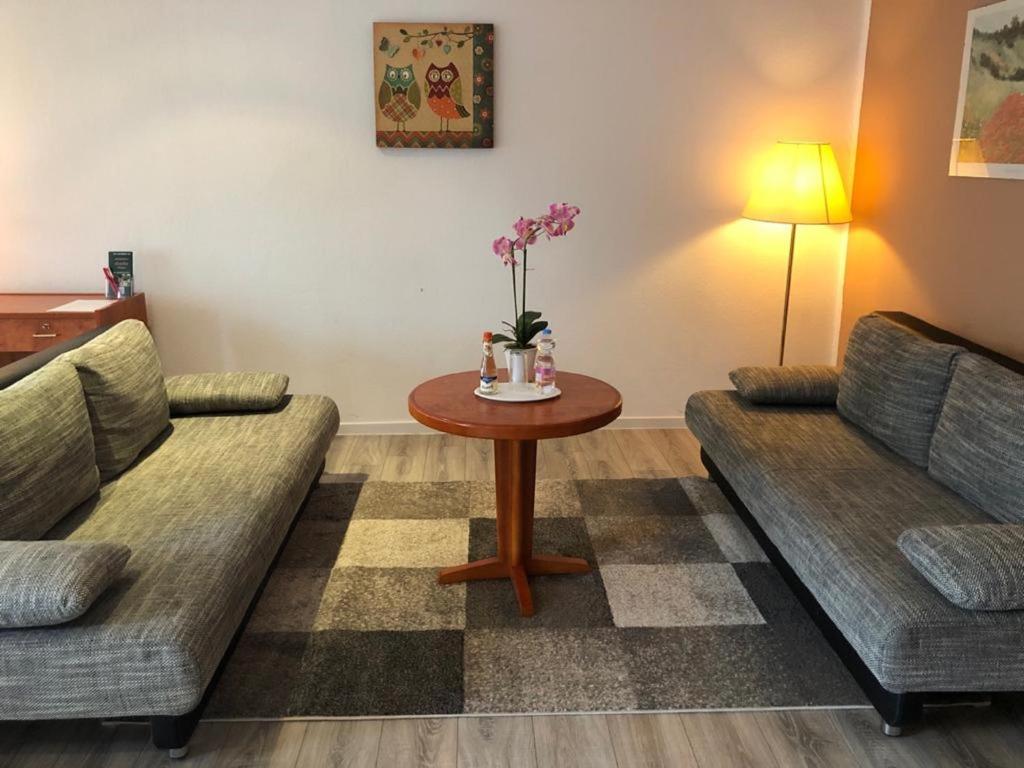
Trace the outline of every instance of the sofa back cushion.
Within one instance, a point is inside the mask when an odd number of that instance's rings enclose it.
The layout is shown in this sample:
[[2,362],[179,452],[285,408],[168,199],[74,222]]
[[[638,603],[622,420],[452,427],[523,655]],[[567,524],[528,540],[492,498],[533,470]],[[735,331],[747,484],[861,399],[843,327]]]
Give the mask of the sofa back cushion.
[[930,452],[929,474],[996,518],[1006,522],[1024,522],[1024,376],[976,354],[968,353],[959,357],[937,425]]
[[837,405],[840,414],[885,444],[894,451],[922,468],[928,465],[930,443],[951,376],[954,359],[963,350],[959,346],[937,343],[880,315],[874,314],[860,318],[851,333],[840,378]]
[[99,482],[89,415],[80,382],[74,367],[65,362],[54,361],[0,392],[0,540],[38,539],[70,511],[97,491]]
[[128,467],[145,447],[155,439],[169,424],[169,409],[162,368],[152,337],[144,324],[136,320],[126,320],[84,345],[61,356],[77,368],[91,419],[97,465],[102,479],[110,479]]

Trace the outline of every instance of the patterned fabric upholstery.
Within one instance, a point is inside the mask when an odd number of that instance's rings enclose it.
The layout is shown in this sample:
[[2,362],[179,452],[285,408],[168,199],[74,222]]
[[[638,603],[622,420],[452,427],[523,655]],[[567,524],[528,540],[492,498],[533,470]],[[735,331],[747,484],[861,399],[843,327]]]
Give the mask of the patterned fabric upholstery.
[[730,379],[742,397],[749,402],[760,404],[821,405],[835,405],[838,390],[839,374],[836,367],[822,365],[804,365],[800,366],[775,366],[741,367],[729,373]]
[[48,536],[71,541],[117,541],[130,547],[133,554],[121,577],[76,621],[56,628],[8,630],[0,634],[0,719],[180,715],[196,707],[322,462],[340,420],[333,401],[319,396],[294,396],[273,413],[177,418],[164,438],[148,448],[131,469],[101,487],[100,495],[69,514]]
[[102,592],[107,589],[123,569],[131,554],[129,547],[114,543],[47,541],[18,542],[0,541],[0,629],[47,626],[65,623],[82,615]]
[[877,438],[893,450],[921,467],[927,466],[930,442],[952,372],[953,362],[961,347],[936,343],[882,316],[870,315],[860,319],[851,332],[840,378],[837,406],[841,415]]
[[161,365],[154,342],[145,325],[137,320],[127,320],[82,346],[57,358],[75,364],[82,383],[92,423],[96,460],[102,480],[113,478],[130,465],[144,448],[169,425],[169,411]]
[[90,421],[80,382],[73,365],[54,361],[0,392],[0,539],[37,539],[76,506],[96,492],[99,486]]
[[911,529],[903,532],[898,539],[899,548],[921,574],[953,604],[968,610],[1003,611],[1024,609],[1024,525],[988,524]]
[[183,415],[203,413],[271,410],[279,405],[288,387],[289,377],[283,374],[260,372],[226,372],[183,375],[169,378],[166,382],[167,394],[172,415]]
[[1024,377],[978,355],[965,354],[959,357],[932,443],[928,471],[934,477],[1000,520],[1008,522],[1024,522]]
[[686,407],[686,421],[758,522],[879,681],[892,692],[948,690],[1016,690],[1024,688],[1024,611],[989,612],[964,610],[950,603],[910,564],[897,547],[898,536],[908,528],[993,523],[992,518],[863,431],[838,417],[834,409],[751,405],[734,392],[700,392],[691,397]]

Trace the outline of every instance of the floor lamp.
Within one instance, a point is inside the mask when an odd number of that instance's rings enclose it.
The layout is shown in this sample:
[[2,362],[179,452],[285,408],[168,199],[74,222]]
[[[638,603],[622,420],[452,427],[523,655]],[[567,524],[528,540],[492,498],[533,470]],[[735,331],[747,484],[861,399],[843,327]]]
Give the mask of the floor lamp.
[[797,225],[802,224],[813,225],[849,223],[853,218],[831,144],[818,142],[780,142],[776,144],[743,212],[744,218],[760,221],[789,224],[791,228],[779,358],[779,366],[783,365],[784,360]]

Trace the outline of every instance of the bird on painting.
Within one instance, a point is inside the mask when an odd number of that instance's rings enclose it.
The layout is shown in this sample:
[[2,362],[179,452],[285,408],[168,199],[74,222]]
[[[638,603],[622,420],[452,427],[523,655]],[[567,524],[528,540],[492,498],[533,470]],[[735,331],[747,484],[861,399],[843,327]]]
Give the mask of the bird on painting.
[[381,113],[396,123],[396,131],[405,130],[405,122],[416,116],[421,105],[421,93],[419,84],[416,80],[412,65],[401,67],[394,67],[388,64],[378,94],[378,105]]
[[431,62],[426,74],[427,102],[432,111],[440,117],[440,130],[444,133],[447,119],[447,130],[450,130],[450,120],[468,117],[470,113],[463,104],[462,84],[458,70],[454,63],[450,62],[443,67],[438,67]]

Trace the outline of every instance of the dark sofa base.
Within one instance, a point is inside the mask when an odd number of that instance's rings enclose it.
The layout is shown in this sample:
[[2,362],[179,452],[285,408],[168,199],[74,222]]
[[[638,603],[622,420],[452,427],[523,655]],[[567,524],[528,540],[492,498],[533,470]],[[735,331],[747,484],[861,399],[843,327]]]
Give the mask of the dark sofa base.
[[920,718],[925,698],[923,693],[895,693],[885,688],[864,663],[812,594],[799,578],[744,504],[706,451],[702,447],[701,457],[710,477],[724,494],[800,602],[880,715],[886,726],[886,732],[896,736],[904,726],[912,723]]
[[169,751],[172,758],[183,758],[187,754],[188,744],[211,694],[214,689],[258,602],[289,540],[303,509],[318,486],[320,478],[325,468],[325,461],[321,463],[302,503],[299,507],[277,552],[254,595],[240,624],[219,665],[205,691],[203,698],[197,707],[184,715],[174,716],[160,716],[149,718],[152,744],[156,748]]

